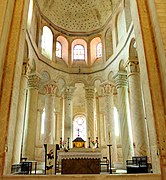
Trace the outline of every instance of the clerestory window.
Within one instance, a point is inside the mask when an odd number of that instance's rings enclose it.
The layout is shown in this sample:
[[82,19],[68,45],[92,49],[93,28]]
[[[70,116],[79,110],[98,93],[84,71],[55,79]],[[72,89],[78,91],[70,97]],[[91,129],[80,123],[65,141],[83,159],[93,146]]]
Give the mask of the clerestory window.
[[73,51],[73,59],[76,60],[85,60],[85,49],[83,45],[78,44],[74,46]]
[[96,56],[97,58],[102,57],[102,43],[101,42],[97,44],[96,49]]
[[62,58],[62,45],[58,40],[56,43],[56,56],[60,58]]
[[42,50],[42,54],[51,60],[52,60],[52,53],[53,39],[53,35],[51,29],[46,26],[43,27],[42,40],[42,46],[41,44]]

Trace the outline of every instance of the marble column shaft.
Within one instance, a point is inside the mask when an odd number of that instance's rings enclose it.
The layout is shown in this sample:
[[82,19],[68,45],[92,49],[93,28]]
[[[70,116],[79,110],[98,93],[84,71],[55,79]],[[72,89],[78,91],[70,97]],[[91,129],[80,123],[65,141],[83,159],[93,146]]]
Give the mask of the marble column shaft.
[[105,122],[104,115],[103,113],[100,113],[100,141],[101,147],[106,147],[106,143],[105,132],[105,123],[104,120]]
[[37,117],[37,113],[38,95],[38,86],[40,79],[39,75],[35,74],[30,74],[28,77],[28,90],[27,99],[26,112],[26,116],[24,129],[24,133],[23,150],[23,157],[25,157],[29,159],[30,160],[35,160],[35,149],[36,135]]
[[26,95],[27,81],[28,81],[27,77],[24,73],[24,75],[22,75],[21,80],[20,91],[19,96],[19,100],[17,114],[16,133],[17,132],[15,136],[14,144],[13,157],[12,163],[19,163],[20,161],[21,154],[22,148],[22,141],[23,131],[24,119],[25,111]]
[[134,149],[134,154],[138,156],[145,155],[147,155],[148,144],[147,143],[147,135],[144,113],[143,109],[143,105],[141,89],[140,78],[139,71],[139,67],[138,60],[134,61],[132,61],[132,60],[128,62],[128,78],[130,93],[130,104],[131,116],[133,128],[133,140],[135,148]]
[[42,136],[41,131],[41,127],[42,123],[41,122],[42,120],[43,108],[42,109],[38,108],[37,113],[37,127],[36,132],[37,130],[36,135],[36,146],[41,146],[42,145],[43,146]]
[[101,146],[100,140],[101,138],[101,134],[100,131],[101,133],[100,126],[101,128],[100,122],[100,118],[99,105],[99,97],[96,97],[96,114],[97,128],[96,137],[98,137],[98,140]]
[[118,73],[114,75],[114,77],[116,85],[118,96],[119,117],[120,123],[121,134],[122,146],[123,164],[125,165],[127,159],[131,159],[131,158],[133,154],[133,147],[131,129],[129,119],[128,101],[128,89],[127,76],[125,72],[118,72]]
[[59,97],[56,96],[54,100],[56,101],[54,101],[55,107],[56,121],[56,128],[55,126],[56,131],[55,135],[57,143],[58,141],[59,143],[61,136],[62,138],[62,108],[63,110],[62,105],[61,101],[62,103],[62,99],[63,98]]
[[107,134],[107,144],[111,144],[112,146],[112,161],[115,162],[117,161],[117,149],[116,138],[115,131],[114,114],[114,109],[113,96],[114,86],[115,88],[114,84],[112,84],[106,83],[108,84],[104,84],[105,101],[105,108],[106,122],[107,126],[106,130]]
[[55,130],[54,123],[55,119],[54,110],[54,99],[57,87],[54,83],[49,83],[44,86],[45,88],[46,93],[45,98],[45,115],[44,132],[44,143],[47,144],[53,144],[54,142],[54,134]]
[[99,114],[100,120],[99,118],[100,122],[100,128],[99,126],[100,130],[100,140],[99,138],[100,142],[100,147],[105,148],[107,148],[106,139],[106,135],[105,128],[106,130],[105,115],[105,106],[104,108],[105,98],[103,94],[102,96],[98,97],[99,103]]
[[63,140],[65,141],[69,140],[67,139],[70,138],[69,141],[70,144],[68,145],[71,147],[73,135],[72,119],[73,114],[72,113],[72,98],[75,88],[76,87],[68,87],[65,89],[64,96],[64,136]]
[[93,140],[95,139],[94,128],[94,93],[95,91],[93,86],[89,86],[91,87],[85,87],[86,104],[86,111],[87,127],[87,138],[90,137],[92,141]]

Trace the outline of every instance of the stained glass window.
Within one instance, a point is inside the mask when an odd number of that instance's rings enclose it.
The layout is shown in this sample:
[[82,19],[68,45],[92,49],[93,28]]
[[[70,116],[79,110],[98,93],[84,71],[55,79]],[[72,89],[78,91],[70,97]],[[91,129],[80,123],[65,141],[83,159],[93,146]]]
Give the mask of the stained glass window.
[[101,42],[97,44],[96,49],[96,57],[98,58],[102,56],[102,43]]
[[86,124],[85,117],[81,115],[77,116],[76,116],[74,120],[73,129],[74,127],[73,132],[73,134],[74,138],[73,136],[74,139],[78,137],[79,134],[79,138],[80,137],[85,140],[86,140]]
[[42,46],[41,44],[42,50],[42,54],[47,57],[47,58],[52,59],[52,51],[53,39],[53,35],[51,30],[46,26],[43,27],[42,40]]
[[73,49],[73,59],[76,60],[85,60],[85,49],[83,45],[75,45]]
[[62,45],[58,40],[56,43],[56,56],[60,58],[62,58]]

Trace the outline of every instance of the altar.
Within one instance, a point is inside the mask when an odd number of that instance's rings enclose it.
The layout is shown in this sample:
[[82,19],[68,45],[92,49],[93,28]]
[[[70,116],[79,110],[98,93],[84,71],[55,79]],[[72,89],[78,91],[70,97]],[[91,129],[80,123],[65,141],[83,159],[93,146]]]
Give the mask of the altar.
[[61,161],[61,167],[62,165],[61,174],[100,174],[100,161],[102,157],[101,152],[99,148],[95,148],[93,151],[91,148],[82,148],[78,149],[76,148],[72,148],[67,152],[60,150],[58,153],[58,160]]

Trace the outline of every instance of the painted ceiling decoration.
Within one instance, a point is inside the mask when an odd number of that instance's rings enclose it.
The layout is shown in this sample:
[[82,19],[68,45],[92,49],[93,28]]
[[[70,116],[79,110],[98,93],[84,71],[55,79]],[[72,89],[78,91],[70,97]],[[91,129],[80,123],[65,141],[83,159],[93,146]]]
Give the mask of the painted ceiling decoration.
[[42,14],[49,19],[52,23],[60,28],[64,29],[71,32],[88,32],[96,30],[100,28],[105,25],[109,18],[111,17],[112,13],[116,7],[119,3],[120,0],[36,0]]

